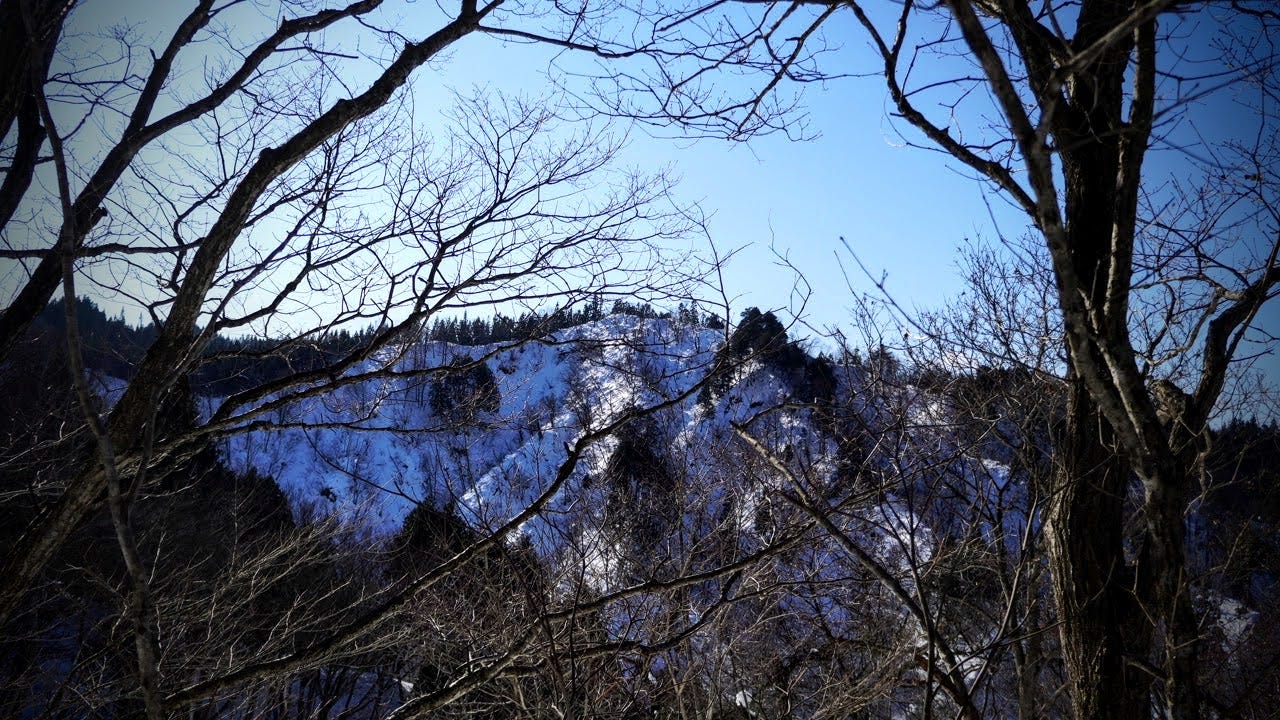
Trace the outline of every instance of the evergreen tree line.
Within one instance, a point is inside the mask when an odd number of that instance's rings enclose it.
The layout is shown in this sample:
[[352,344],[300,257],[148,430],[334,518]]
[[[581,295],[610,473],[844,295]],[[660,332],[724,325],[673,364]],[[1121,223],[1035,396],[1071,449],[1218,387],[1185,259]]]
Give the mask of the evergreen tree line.
[[716,314],[702,311],[696,304],[680,304],[674,313],[655,308],[648,303],[617,300],[607,306],[601,298],[594,298],[578,306],[560,308],[544,313],[529,311],[516,316],[509,316],[499,312],[487,317],[440,318],[432,322],[424,335],[428,340],[471,346],[515,341],[552,333],[600,320],[610,316],[626,315],[646,319],[673,319],[684,325],[697,325],[713,329],[723,329],[724,323]]
[[[368,344],[380,328],[373,326],[355,330],[337,329],[309,338],[305,342],[256,337],[215,337],[206,350],[206,356],[191,374],[190,381],[197,394],[225,396],[294,374],[322,368]],[[608,306],[597,297],[577,307],[562,307],[545,313],[531,311],[512,317],[499,312],[489,317],[436,318],[424,330],[422,340],[468,346],[486,345],[539,337],[615,315],[625,315],[647,319],[673,319],[683,324],[723,329],[723,321],[713,313],[705,313],[695,304],[681,304],[675,313],[659,310],[646,303],[618,300]],[[86,368],[127,381],[159,333],[155,324],[130,325],[123,316],[109,317],[92,299],[82,298],[75,304]],[[60,300],[48,305],[29,331],[33,335],[48,335],[56,341],[65,333],[66,321],[64,305]]]
[[705,410],[710,410],[715,400],[725,394],[733,383],[736,371],[745,361],[756,360],[776,372],[789,386],[798,401],[806,403],[827,403],[833,398],[836,387],[836,380],[831,359],[824,355],[812,358],[798,342],[789,339],[786,328],[773,312],[751,307],[743,311],[726,344],[717,351],[713,365],[712,375],[699,393],[699,402]]

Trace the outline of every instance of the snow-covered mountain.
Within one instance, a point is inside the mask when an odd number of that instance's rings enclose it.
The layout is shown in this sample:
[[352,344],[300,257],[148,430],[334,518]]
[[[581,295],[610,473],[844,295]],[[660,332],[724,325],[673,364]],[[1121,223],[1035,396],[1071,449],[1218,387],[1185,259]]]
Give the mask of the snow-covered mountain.
[[[486,526],[528,503],[542,481],[554,475],[565,454],[566,443],[632,409],[646,407],[683,394],[690,395],[671,408],[692,424],[700,420],[694,397],[688,392],[706,371],[724,333],[700,327],[678,327],[670,320],[618,315],[559,332],[537,342],[465,346],[433,341],[389,350],[351,372],[383,375],[292,404],[267,419],[277,426],[234,435],[225,445],[225,458],[238,469],[251,468],[274,477],[296,502],[323,501],[366,516],[384,528],[396,527],[413,505],[424,500],[455,503],[474,522]],[[498,407],[467,412],[437,413],[430,401],[433,385],[447,373],[416,375],[421,370],[470,363],[483,363],[497,383]],[[578,475],[599,473],[611,443],[607,438],[586,454]],[[210,398],[207,407],[216,407],[220,399]]]
[[[591,703],[660,708],[697,688],[696,707],[733,708],[723,717],[826,717],[840,708],[867,708],[886,717],[919,717],[945,682],[956,705],[971,691],[984,716],[1016,717],[1019,704],[1054,697],[1048,716],[1067,712],[1049,665],[1058,653],[1043,535],[1045,497],[1052,492],[1054,384],[1021,371],[989,368],[971,374],[907,370],[885,353],[817,359],[788,338],[775,317],[750,312],[729,332],[678,319],[619,314],[566,328],[535,340],[472,345],[420,340],[394,345],[316,386],[239,405],[247,396],[200,395],[196,406],[210,424],[230,429],[218,449],[223,462],[242,476],[269,476],[283,489],[300,521],[277,532],[316,534],[322,557],[330,546],[325,527],[340,527],[361,570],[335,562],[326,578],[363,577],[371,595],[402,592],[393,624],[405,639],[388,642],[377,670],[345,668],[355,695],[406,698],[471,672],[473,658],[497,657],[512,636],[545,623],[550,629],[519,671],[544,681],[603,656]],[[1224,585],[1203,585],[1196,598],[1211,646],[1228,672],[1265,643],[1260,612]],[[471,548],[483,547],[424,588],[406,589]],[[108,403],[124,384],[106,377],[100,386]],[[547,691],[546,702],[557,707],[572,692]],[[586,655],[562,654],[588,637]],[[194,481],[181,486],[201,494],[209,488]],[[1197,514],[1191,529],[1210,532]]]
[[[872,390],[864,368],[839,367],[827,411],[797,399],[798,373],[752,355],[722,371],[727,380],[712,397],[696,391],[716,364],[726,333],[669,319],[616,315],[561,331],[538,342],[468,346],[431,342],[391,349],[351,372],[376,376],[276,410],[268,418],[274,425],[231,436],[223,451],[237,470],[252,469],[275,478],[294,502],[360,518],[382,532],[393,532],[418,502],[449,507],[476,529],[493,530],[530,507],[553,485],[579,439],[638,409],[641,415],[588,447],[549,499],[509,539],[531,541],[544,558],[561,558],[569,546],[600,588],[609,585],[625,560],[617,535],[606,531],[622,517],[657,511],[633,495],[658,491],[642,487],[623,492],[602,477],[642,475],[661,465],[666,501],[679,506],[680,519],[667,518],[650,532],[704,542],[713,534],[731,535],[742,552],[766,542],[782,515],[797,515],[787,500],[802,481],[821,503],[858,509],[843,520],[891,567],[905,571],[930,559],[935,541],[931,523],[966,524],[951,511],[980,509],[988,537],[1000,536],[1014,550],[1025,525],[1025,496],[1010,483],[1008,466],[994,455],[985,457],[937,432],[949,422],[942,399],[920,389]],[[482,362],[496,382],[498,402],[488,409],[440,413],[430,397],[443,374],[414,374],[426,368],[461,367]],[[646,456],[625,455],[618,447],[625,442],[644,444]],[[949,483],[949,499],[934,492],[940,477]],[[867,488],[865,475],[895,479]],[[759,448],[743,441],[740,431],[759,441]],[[848,468],[852,453],[861,467]]]

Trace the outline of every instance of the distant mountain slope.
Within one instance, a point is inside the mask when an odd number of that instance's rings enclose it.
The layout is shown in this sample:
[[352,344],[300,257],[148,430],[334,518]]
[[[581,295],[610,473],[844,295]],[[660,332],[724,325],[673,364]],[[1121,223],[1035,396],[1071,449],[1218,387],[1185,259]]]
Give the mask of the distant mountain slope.
[[[588,428],[607,422],[621,412],[687,393],[706,374],[724,333],[667,319],[617,315],[553,333],[545,339],[512,347],[496,344],[469,346],[434,341],[399,350],[390,370],[407,378],[384,377],[343,387],[332,393],[295,403],[266,419],[278,426],[233,436],[226,444],[226,456],[234,466],[272,475],[297,501],[323,501],[367,516],[381,527],[394,528],[415,503],[424,500],[453,504],[472,522],[487,526],[524,506],[562,460],[564,446]],[[418,369],[481,362],[497,383],[497,407],[469,412],[436,413],[430,400],[448,374],[411,376]],[[611,445],[606,441],[589,454],[578,475],[600,474]],[[701,413],[692,395],[667,412],[694,423]],[[207,398],[206,407],[215,407],[219,399]]]
[[[504,638],[498,627],[522,628],[529,612],[578,623],[569,642],[557,637],[521,671],[541,672],[544,660],[584,637],[617,656],[600,666],[624,695],[659,708],[656,688],[703,687],[703,704],[742,710],[736,717],[827,717],[830,687],[847,689],[853,705],[904,718],[922,714],[921,693],[938,680],[980,688],[989,717],[1016,717],[1019,700],[1057,703],[1045,715],[1066,713],[1051,668],[1056,659],[1053,600],[1044,553],[1045,499],[1053,491],[1061,397],[1059,380],[1017,368],[983,368],[969,373],[905,367],[885,350],[814,358],[771,314],[749,309],[729,331],[710,328],[693,314],[604,313],[599,310],[542,324],[533,338],[475,321],[448,325],[442,335],[391,344],[322,381],[257,397],[238,393],[280,371],[227,355],[228,377],[192,381],[184,411],[212,419],[223,439],[201,459],[224,487],[193,475],[165,482],[153,498],[164,503],[169,486],[181,488],[194,516],[235,516],[217,505],[240,486],[285,491],[268,494],[274,531],[338,527],[373,588],[404,587],[474,547],[478,558],[427,586],[406,615],[405,649],[431,659],[411,674],[391,663],[377,676],[394,688],[431,687],[456,671],[416,644],[423,634],[465,659]],[[1189,551],[1202,578],[1193,589],[1206,640],[1206,676],[1224,682],[1267,659],[1274,643],[1276,580],[1276,427],[1240,422],[1222,428],[1206,470],[1206,494],[1188,515]],[[93,369],[106,402],[125,384],[106,366]],[[174,526],[215,534],[175,512]],[[345,339],[336,336],[314,352],[337,353]],[[297,351],[283,366],[304,367],[308,353]],[[1135,532],[1122,541],[1138,557]],[[230,345],[255,352],[271,343]],[[323,577],[344,579],[346,567]]]

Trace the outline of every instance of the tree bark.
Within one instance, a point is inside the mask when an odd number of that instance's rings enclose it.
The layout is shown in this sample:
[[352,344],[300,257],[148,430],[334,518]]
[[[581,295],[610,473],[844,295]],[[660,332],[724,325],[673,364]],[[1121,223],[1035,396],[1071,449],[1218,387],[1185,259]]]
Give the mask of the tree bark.
[[[1159,448],[1150,447],[1150,405],[1131,401],[1148,399],[1136,370],[1128,330],[1128,305],[1141,159],[1151,133],[1144,63],[1140,69],[1129,123],[1125,118],[1125,83],[1136,33],[1115,40],[1066,81],[1067,103],[1053,110],[1052,126],[1062,168],[1065,241],[1068,257],[1055,268],[1068,336],[1069,396],[1058,493],[1051,504],[1047,532],[1055,596],[1059,606],[1063,653],[1076,717],[1082,720],[1149,717],[1152,679],[1132,661],[1146,662],[1155,654],[1152,618],[1164,617],[1152,607],[1143,608],[1147,578],[1135,574],[1125,557],[1125,501],[1135,468],[1148,469]],[[1078,48],[1091,48],[1130,16],[1130,4],[1111,0],[1085,2],[1073,44]],[[1146,536],[1146,547],[1160,547],[1160,562],[1180,576],[1181,533],[1166,529],[1158,538]],[[1074,306],[1065,296],[1073,291],[1084,301]],[[1075,276],[1075,289],[1062,286],[1066,275]],[[1176,514],[1180,523],[1182,508],[1166,507],[1160,511]],[[1195,707],[1193,694],[1178,701]],[[1146,22],[1142,32],[1154,32],[1154,26]],[[1114,422],[1127,423],[1121,432]]]
[[[7,137],[16,122],[17,130],[13,157],[0,188],[0,230],[6,226],[28,189],[35,173],[39,151],[44,143],[45,135],[31,78],[45,77],[61,34],[63,20],[73,4],[73,0],[0,0],[0,139]],[[22,293],[7,307],[0,310],[0,360],[4,359],[15,340],[23,334],[32,321],[47,304],[52,290],[43,294],[25,291],[34,284],[29,282]],[[39,287],[55,288],[61,279],[60,263],[52,260],[40,263]]]
[[1062,654],[1075,716],[1081,720],[1115,720],[1149,717],[1147,703],[1150,681],[1126,664],[1126,656],[1145,620],[1138,616],[1132,592],[1131,574],[1125,562],[1122,535],[1125,493],[1131,475],[1103,440],[1111,436],[1086,390],[1078,383],[1071,385],[1068,418],[1057,486],[1058,494],[1051,506],[1045,533],[1054,593],[1058,608]]

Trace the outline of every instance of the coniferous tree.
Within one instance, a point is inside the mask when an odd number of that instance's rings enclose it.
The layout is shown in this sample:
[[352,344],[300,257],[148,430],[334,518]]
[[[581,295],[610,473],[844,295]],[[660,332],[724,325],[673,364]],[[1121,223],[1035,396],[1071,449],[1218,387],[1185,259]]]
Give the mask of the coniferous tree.
[[474,423],[480,413],[496,413],[502,402],[495,375],[486,362],[475,362],[464,356],[454,357],[452,365],[456,368],[447,372],[432,383],[429,395],[429,405],[438,417],[466,424]]

